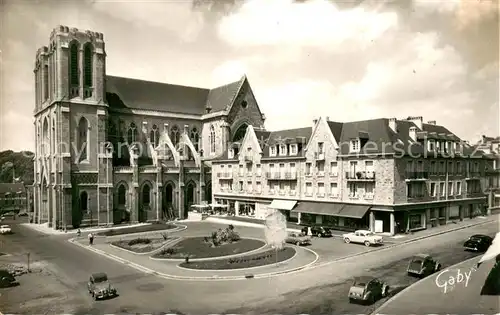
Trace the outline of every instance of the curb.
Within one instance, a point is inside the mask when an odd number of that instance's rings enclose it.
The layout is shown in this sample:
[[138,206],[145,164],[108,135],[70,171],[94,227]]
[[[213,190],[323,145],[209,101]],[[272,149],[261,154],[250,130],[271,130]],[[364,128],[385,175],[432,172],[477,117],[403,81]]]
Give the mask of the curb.
[[[265,228],[265,227],[264,223],[261,224],[257,223],[241,221],[227,219],[219,218],[210,218],[210,217],[200,222],[208,222],[218,224],[231,224],[237,226],[251,227],[258,228]],[[287,227],[287,231],[292,232],[300,233],[302,231],[298,229],[288,228]]]
[[298,255],[296,248],[293,256],[283,261],[276,263],[278,264],[275,263],[259,266],[245,268],[227,269],[219,269],[215,270],[211,269],[194,269],[182,267],[179,265],[175,266],[180,269],[185,270],[197,272],[197,271],[204,272],[218,271],[218,272],[239,271],[251,270],[259,268],[267,267],[280,264],[285,263],[296,257]]
[[[264,245],[256,249],[252,250],[248,252],[237,254],[205,258],[197,258],[189,259],[190,262],[204,261],[208,261],[222,259],[238,257],[243,255],[247,255],[252,253],[256,253],[257,251],[261,250],[265,247],[268,246],[265,242],[259,239],[255,238],[244,237],[247,239],[258,240],[265,244]],[[171,259],[167,258],[157,258],[149,257],[150,259],[158,261],[171,262],[184,262],[186,258],[175,258]]]
[[[389,303],[391,303],[398,299],[399,297],[411,289],[413,289],[419,285],[426,283],[425,279],[426,280],[430,279],[432,277],[426,278],[425,278],[414,283],[405,288],[389,299],[380,306],[369,315],[377,315],[384,314],[379,312],[383,310],[383,309],[387,307]],[[479,260],[481,256],[478,256],[471,258],[458,263],[451,266],[449,266],[445,269],[452,269],[459,265],[467,263],[474,260]]]
[[176,241],[177,241],[183,238],[181,237],[177,237],[173,239],[172,239],[169,241],[167,241],[158,248],[154,250],[149,252],[139,253],[123,248],[115,245],[111,243],[109,243],[109,246],[114,248],[117,249],[125,251],[135,255],[146,255],[154,253],[164,248],[165,246],[170,245]]

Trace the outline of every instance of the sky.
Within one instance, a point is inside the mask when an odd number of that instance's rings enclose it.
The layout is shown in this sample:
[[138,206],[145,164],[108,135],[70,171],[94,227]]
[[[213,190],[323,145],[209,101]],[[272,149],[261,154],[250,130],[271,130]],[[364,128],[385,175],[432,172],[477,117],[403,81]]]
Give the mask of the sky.
[[107,57],[107,74],[146,80],[210,88],[237,80],[246,73],[262,112],[267,116],[266,129],[272,130],[311,126],[317,116],[326,116],[335,121],[352,121],[383,117],[400,119],[410,116],[423,116],[424,121],[435,120],[462,138],[476,142],[481,135],[499,136],[499,61],[498,0],[337,0],[252,0],[246,1],[224,0],[182,0],[147,1],[0,0],[0,150],[34,150],[33,112],[35,99],[33,70],[36,49],[48,44],[51,30],[59,24],[104,33]]

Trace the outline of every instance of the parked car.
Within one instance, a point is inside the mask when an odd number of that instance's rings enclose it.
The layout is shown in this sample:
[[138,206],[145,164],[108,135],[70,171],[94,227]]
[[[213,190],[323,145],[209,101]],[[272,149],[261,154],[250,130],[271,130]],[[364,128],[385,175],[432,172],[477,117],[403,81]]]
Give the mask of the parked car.
[[0,228],[0,234],[8,234],[12,233],[12,231],[9,225],[1,225]]
[[303,234],[293,233],[289,233],[288,236],[285,241],[287,243],[294,244],[298,246],[305,245],[310,245],[311,243],[311,238],[308,236]]
[[434,259],[428,254],[417,254],[411,259],[408,265],[407,270],[407,274],[411,276],[415,276],[424,277],[428,276],[440,270],[442,265]]
[[477,234],[478,235],[472,235],[464,244],[464,246],[465,250],[469,250],[478,252],[484,252],[488,250],[493,241],[493,238],[489,236]]
[[27,212],[21,212],[17,215],[20,217],[29,216],[29,213]]
[[368,276],[355,277],[353,284],[350,289],[348,294],[349,302],[356,302],[354,301],[366,302],[372,304],[379,299],[389,296],[389,285],[382,281],[376,278]]
[[320,226],[307,226],[302,229],[302,234],[309,235],[309,228],[312,236],[321,237],[333,237],[331,229],[326,227]]
[[106,273],[93,273],[90,277],[88,284],[88,289],[89,293],[95,300],[104,298],[113,297],[117,295],[117,291],[109,282]]
[[358,243],[363,244],[366,246],[378,245],[382,245],[383,243],[383,237],[375,234],[373,232],[365,230],[358,230],[356,231],[351,233],[343,234],[343,238],[345,243]]
[[0,269],[0,287],[4,288],[9,287],[15,286],[19,284],[16,280],[14,276],[7,270],[3,269]]

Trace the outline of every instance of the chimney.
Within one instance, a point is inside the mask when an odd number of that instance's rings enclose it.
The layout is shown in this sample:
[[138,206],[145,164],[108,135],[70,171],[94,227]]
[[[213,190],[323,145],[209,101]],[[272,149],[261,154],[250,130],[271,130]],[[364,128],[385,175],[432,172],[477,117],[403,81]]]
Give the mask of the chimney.
[[329,116],[326,116],[326,121],[329,122],[330,120]]
[[412,127],[411,126],[409,130],[409,134],[410,138],[414,141],[417,141],[417,128],[413,126]]
[[420,130],[422,130],[423,124],[423,117],[421,116],[410,116],[405,120],[413,122]]
[[434,125],[436,125],[436,120],[430,120],[432,121],[428,121],[427,124]]
[[397,119],[395,118],[389,118],[388,123],[389,121],[389,126],[393,131],[397,133]]

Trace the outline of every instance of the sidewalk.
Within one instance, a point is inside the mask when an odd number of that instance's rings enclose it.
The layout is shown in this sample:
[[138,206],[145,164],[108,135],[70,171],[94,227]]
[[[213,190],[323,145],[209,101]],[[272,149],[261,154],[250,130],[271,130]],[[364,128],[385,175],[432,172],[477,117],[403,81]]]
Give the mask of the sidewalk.
[[223,279],[234,280],[247,278],[246,276],[251,275],[255,278],[260,278],[269,276],[272,274],[279,274],[302,269],[316,262],[318,256],[311,251],[300,247],[295,247],[296,251],[296,255],[291,259],[281,263],[259,267],[233,270],[192,270],[178,267],[179,261],[157,260],[149,258],[149,255],[140,255],[111,246],[103,241],[98,241],[91,246],[88,245],[86,239],[82,238],[69,240],[74,244],[108,257],[114,260],[128,265],[141,271],[171,279],[190,280],[206,280],[215,279],[219,280]]
[[[20,225],[24,226],[42,233],[50,235],[61,235],[76,234],[78,229],[67,229],[66,231],[60,230],[56,230],[48,226],[48,223],[39,224],[29,223],[21,223]],[[138,226],[151,225],[151,223],[140,223],[136,224],[122,225],[107,227],[89,227],[80,229],[81,233],[100,232],[110,230],[122,229],[127,228],[134,227]]]

